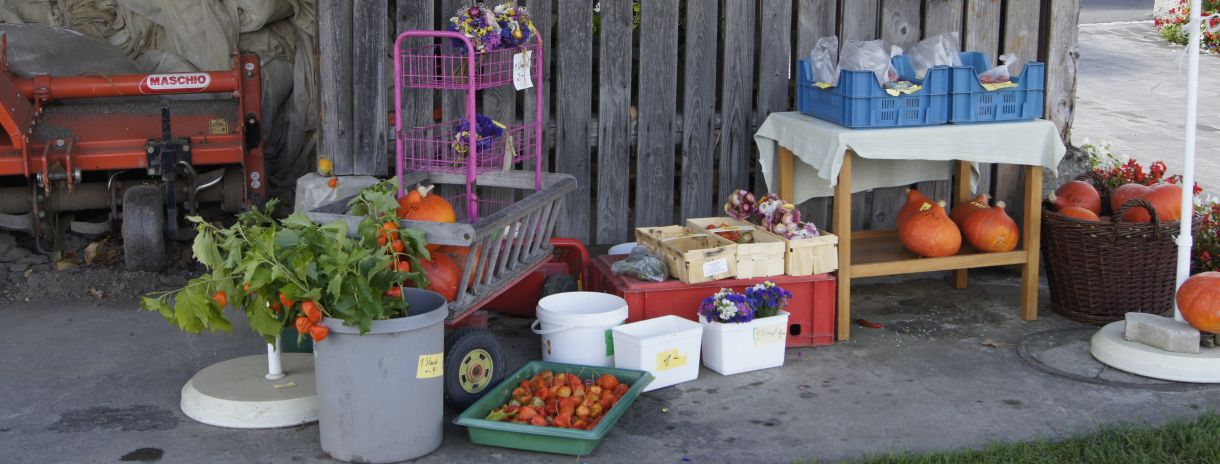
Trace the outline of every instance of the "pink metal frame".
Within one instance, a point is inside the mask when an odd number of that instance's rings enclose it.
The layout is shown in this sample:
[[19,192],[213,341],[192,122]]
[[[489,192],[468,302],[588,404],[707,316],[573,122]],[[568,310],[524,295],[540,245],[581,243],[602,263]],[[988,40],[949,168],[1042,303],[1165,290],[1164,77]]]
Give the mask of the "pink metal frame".
[[[466,90],[466,120],[470,129],[467,144],[468,154],[464,165],[466,177],[466,216],[472,224],[478,221],[479,200],[475,188],[478,172],[478,157],[476,113],[477,109],[477,90],[504,85],[502,70],[495,71],[495,76],[481,80],[476,53],[470,40],[462,34],[450,31],[413,30],[400,33],[395,42],[394,64],[395,86],[395,108],[402,111],[395,111],[396,173],[400,180],[404,174],[404,139],[403,116],[409,109],[403,108],[403,89],[407,87]],[[411,73],[405,68],[403,42],[408,38],[459,39],[468,51],[464,57],[468,78],[449,81],[437,78],[438,70],[434,65],[412,66]],[[535,172],[535,191],[541,190],[542,169],[543,125],[542,114],[545,106],[542,85],[545,80],[542,47],[526,47],[534,50],[532,65],[536,75],[534,86],[536,97],[532,154]],[[439,47],[445,45],[429,45],[436,55],[432,59],[441,58]],[[400,184],[398,197],[405,195],[406,186]],[[428,114],[432,114],[432,108],[425,108]],[[413,50],[422,50],[427,47],[421,47]],[[531,144],[521,144],[527,148]],[[537,36],[540,45],[542,38]],[[511,77],[507,82],[511,85]],[[511,62],[509,72],[511,76]]]

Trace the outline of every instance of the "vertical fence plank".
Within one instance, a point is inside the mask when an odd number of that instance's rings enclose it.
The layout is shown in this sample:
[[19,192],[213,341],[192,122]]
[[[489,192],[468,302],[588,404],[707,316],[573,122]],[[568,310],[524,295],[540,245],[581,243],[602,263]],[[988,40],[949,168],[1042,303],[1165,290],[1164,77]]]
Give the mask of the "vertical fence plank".
[[[525,4],[538,31],[542,45],[543,59],[544,79],[534,84],[543,86],[543,103],[541,123],[543,127],[543,140],[538,141],[541,146],[541,161],[543,165],[543,171],[548,171],[550,147],[554,143],[548,137],[551,120],[550,101],[554,94],[554,77],[551,72],[553,68],[552,62],[554,43],[556,37],[553,33],[552,6],[552,0],[527,0]],[[533,122],[537,120],[535,116],[538,103],[536,97],[536,92],[531,89],[524,95],[524,120]],[[529,171],[535,168],[533,161],[527,161],[523,167]]]
[[568,207],[559,219],[557,235],[588,241],[590,229],[590,139],[590,111],[592,72],[591,49],[592,9],[587,3],[566,1],[559,3],[557,41],[563,46],[557,47],[558,62],[556,79],[558,100],[556,108],[557,118],[556,171],[574,175],[577,182],[576,191],[569,195]]
[[334,164],[333,171],[336,175],[351,175],[354,171],[354,153],[352,141],[352,19],[352,0],[319,0],[317,7],[319,26],[319,54],[321,62],[329,64],[320,68],[320,124],[321,128],[320,155],[331,159]]
[[[686,0],[683,77],[684,81],[683,119],[680,212],[683,218],[708,217],[714,215],[716,199],[713,183],[715,139],[714,125],[716,114],[716,95],[718,19],[719,0]],[[706,25],[703,27],[693,27],[689,25]]]
[[[1004,15],[1005,27],[1005,36],[1003,40],[1003,52],[1017,55],[1017,61],[1008,67],[1014,76],[1018,75],[1025,62],[1037,59],[1039,29],[1040,25],[1040,2],[1028,1],[1006,2]],[[995,189],[997,200],[1004,200],[1008,206],[1007,211],[1018,224],[1022,224],[1024,213],[1024,201],[1025,171],[1023,166],[995,165]]]
[[630,129],[632,38],[632,2],[605,1],[600,6],[600,43],[597,168],[598,186],[596,204],[596,243],[603,244],[621,243],[629,240],[629,201],[631,145],[629,139]]
[[352,82],[354,175],[384,176],[388,172],[387,127],[388,80],[386,67],[389,44],[388,14],[389,8],[388,0],[361,0],[353,10],[352,74],[363,77]]
[[[759,66],[757,101],[755,107],[753,127],[758,127],[771,112],[788,111],[790,108],[789,99],[793,69],[792,46],[792,0],[763,0],[760,5],[760,36],[758,48]],[[761,164],[756,161],[751,161],[756,175],[755,193],[760,194],[769,191],[762,175]]]
[[672,225],[674,210],[674,118],[676,103],[676,86],[678,7],[678,0],[651,0],[641,3],[640,46],[639,116],[638,125],[635,219],[636,226]]
[[731,1],[725,3],[722,17],[724,22],[724,47],[722,69],[720,152],[719,175],[719,193],[715,198],[726,198],[735,189],[748,187],[751,159],[753,149],[750,110],[752,104],[754,42],[755,4],[747,1]]
[[925,14],[923,23],[924,37],[928,37],[944,33],[958,32],[960,41],[963,30],[962,18],[963,14],[963,0],[925,0]]
[[[965,51],[976,51],[986,53],[991,60],[995,60],[999,52],[1000,39],[999,35],[1002,21],[1000,0],[966,0],[967,4],[963,42]],[[992,189],[992,173],[994,165],[988,163],[979,165],[980,179],[975,193],[988,193],[994,196]]]
[[[837,15],[837,2],[833,0],[798,0],[797,11],[797,59],[808,57],[819,38],[836,35]],[[798,206],[804,220],[813,222],[820,228],[830,230],[831,215],[829,213],[830,197],[823,197],[810,199]],[[795,199],[784,199],[790,201]]]
[[[442,121],[448,121],[463,118],[466,110],[465,105],[465,101],[466,93],[459,91],[439,91],[441,99]],[[469,2],[465,0],[441,0],[439,4],[441,9],[438,13],[439,27],[446,30],[450,24],[449,19],[457,14],[459,10],[469,6]]]
[[[399,34],[411,30],[430,30],[434,28],[435,14],[434,2],[430,0],[397,0],[397,30]],[[430,125],[433,121],[433,91],[425,89],[413,89],[404,91],[403,108],[396,109],[403,119],[403,127],[421,126]],[[417,39],[407,44],[423,45],[424,41]],[[391,56],[388,62],[392,63]]]
[[881,22],[881,37],[891,44],[900,46],[906,51],[921,38],[921,0],[883,0]]
[[1046,118],[1051,120],[1059,129],[1061,137],[1066,144],[1071,142],[1071,128],[1075,106],[1076,78],[1079,57],[1078,38],[1078,25],[1081,8],[1081,0],[1051,0],[1049,10],[1042,14],[1050,17],[1049,30],[1043,32],[1048,35],[1045,54],[1046,58]]
[[[879,0],[849,0],[842,3],[841,28],[841,39],[846,40],[873,40],[877,38],[879,19]],[[872,221],[873,195],[878,192],[882,193],[880,200],[884,202],[903,188],[896,187],[891,189],[879,189],[875,192],[863,192],[852,195],[852,226],[853,230],[868,228]],[[893,215],[883,213],[883,217],[888,217]],[[881,203],[882,209],[886,208],[885,203]],[[889,195],[886,190],[894,190]]]

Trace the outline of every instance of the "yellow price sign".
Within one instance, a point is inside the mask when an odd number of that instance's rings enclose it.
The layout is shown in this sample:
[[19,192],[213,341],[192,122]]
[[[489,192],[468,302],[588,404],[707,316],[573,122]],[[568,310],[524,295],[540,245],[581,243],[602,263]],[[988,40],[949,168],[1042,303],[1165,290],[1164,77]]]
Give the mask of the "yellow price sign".
[[661,352],[656,355],[656,364],[655,371],[660,372],[684,366],[687,364],[689,356],[682,355],[678,349],[673,349],[671,350]]
[[437,354],[419,355],[416,378],[423,379],[442,377],[443,373],[443,353],[435,353]]

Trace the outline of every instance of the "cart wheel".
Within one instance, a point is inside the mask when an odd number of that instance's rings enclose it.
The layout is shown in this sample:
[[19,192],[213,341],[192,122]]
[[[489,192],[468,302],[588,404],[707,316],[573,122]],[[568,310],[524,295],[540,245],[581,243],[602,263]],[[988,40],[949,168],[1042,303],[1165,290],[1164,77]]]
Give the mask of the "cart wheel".
[[140,185],[126,190],[123,196],[121,229],[127,270],[140,271],[159,271],[165,264],[165,237],[164,227],[165,223],[162,193],[158,186],[150,185]]
[[578,291],[578,287],[574,278],[566,274],[553,274],[546,277],[542,286],[540,298],[544,298],[548,296],[560,293],[574,292]]
[[446,402],[456,409],[464,409],[472,404],[503,379],[506,374],[506,363],[503,350],[494,336],[484,328],[468,327],[449,332],[446,336],[444,368],[445,392]]

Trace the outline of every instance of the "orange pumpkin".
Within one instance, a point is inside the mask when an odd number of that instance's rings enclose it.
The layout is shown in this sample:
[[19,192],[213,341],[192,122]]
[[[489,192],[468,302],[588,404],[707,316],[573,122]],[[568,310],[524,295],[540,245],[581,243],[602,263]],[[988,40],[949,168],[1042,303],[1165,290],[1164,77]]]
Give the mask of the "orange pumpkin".
[[454,301],[457,295],[462,273],[460,267],[450,258],[443,254],[433,254],[431,260],[420,260],[420,264],[430,283],[425,289],[439,293],[449,301]]
[[[470,251],[470,247],[464,247],[458,246],[447,245],[440,246],[435,250],[430,250],[431,253],[445,255],[454,261],[457,266],[461,267],[465,267]],[[478,253],[471,264],[470,272],[472,276],[474,271],[478,266]]]
[[1144,197],[1144,199],[1150,202],[1156,210],[1158,218],[1163,221],[1177,221],[1181,219],[1181,204],[1183,191],[1181,186],[1177,184],[1165,183],[1162,183],[1152,186]]
[[398,200],[399,206],[396,212],[399,217],[403,219],[419,221],[450,223],[456,222],[456,212],[450,203],[438,195],[430,194],[435,186],[425,186],[420,185]]
[[988,195],[984,194],[980,194],[973,199],[958,203],[953,209],[951,213],[951,217],[955,224],[961,227],[966,218],[981,210],[990,208],[988,205]]
[[1191,326],[1203,332],[1220,334],[1220,272],[1213,271],[1197,274],[1186,280],[1178,290],[1176,300],[1182,316]]
[[896,218],[896,225],[901,229],[912,214],[918,212],[920,207],[925,203],[931,203],[931,200],[912,187],[908,192],[906,203],[899,211]]
[[[1147,195],[1150,189],[1142,184],[1128,183],[1113,190],[1111,197],[1111,205],[1112,211],[1117,212],[1124,203],[1133,199],[1142,199]],[[1148,222],[1152,219],[1145,208],[1135,207],[1128,210],[1126,214],[1121,219],[1129,222]]]
[[899,238],[903,245],[911,252],[924,257],[941,257],[954,255],[959,251],[962,239],[960,231],[944,211],[945,202],[941,201],[935,204],[925,202],[908,218],[904,227],[900,229]]
[[1087,182],[1077,180],[1066,183],[1061,186],[1053,193],[1048,196],[1048,200],[1056,206],[1056,211],[1069,207],[1078,207],[1086,209],[1096,214],[1101,214],[1101,195],[1092,185]]
[[1005,211],[1006,204],[1002,201],[997,203],[995,207],[979,211],[971,215],[963,222],[961,229],[968,243],[980,250],[986,252],[1006,252],[1014,250],[1017,246],[1019,241],[1019,229],[1015,222]]
[[1059,210],[1058,213],[1064,216],[1070,217],[1086,221],[1096,222],[1100,222],[1101,220],[1097,214],[1090,210],[1081,207],[1073,206],[1068,206]]

